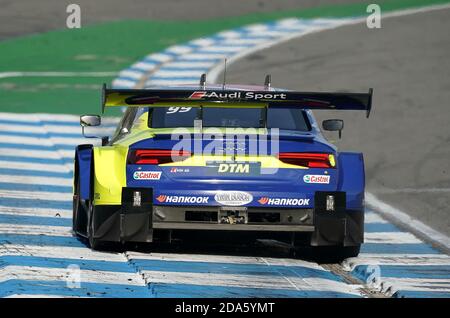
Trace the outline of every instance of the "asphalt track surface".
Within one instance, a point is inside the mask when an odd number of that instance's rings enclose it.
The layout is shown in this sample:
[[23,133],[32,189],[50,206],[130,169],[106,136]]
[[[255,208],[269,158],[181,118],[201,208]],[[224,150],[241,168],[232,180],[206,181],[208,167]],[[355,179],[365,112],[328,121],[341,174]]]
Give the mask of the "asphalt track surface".
[[185,21],[201,19],[235,16],[253,13],[306,8],[332,4],[334,5],[361,2],[357,0],[279,0],[275,1],[267,0],[230,0],[226,1],[220,0],[191,0],[187,1],[173,0],[129,0],[125,2],[120,0],[79,0],[75,1],[69,0],[19,0],[0,0],[0,40],[22,35],[39,33],[66,28],[66,21],[67,17],[66,6],[72,3],[79,4],[82,12],[81,19],[82,25],[111,21],[129,19],[181,20]]
[[[335,142],[341,150],[364,152],[367,190],[382,200],[396,207],[445,234],[450,235],[450,112],[448,108],[450,97],[450,61],[448,57],[450,50],[450,9],[435,11],[384,19],[381,29],[369,29],[362,23],[308,35],[250,55],[228,67],[227,82],[262,84],[265,74],[272,74],[272,86],[307,91],[365,91],[370,87],[374,87],[373,112],[368,120],[363,113],[316,112],[317,120],[335,117],[346,120],[342,140]],[[330,139],[337,140],[337,135],[326,133]]]

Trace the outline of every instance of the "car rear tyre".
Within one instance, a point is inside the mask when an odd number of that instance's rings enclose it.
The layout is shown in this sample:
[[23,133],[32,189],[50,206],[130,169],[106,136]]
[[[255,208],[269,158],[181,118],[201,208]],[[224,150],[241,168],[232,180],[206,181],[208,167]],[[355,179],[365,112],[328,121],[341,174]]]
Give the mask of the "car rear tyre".
[[86,212],[81,201],[80,196],[80,184],[78,180],[75,187],[75,191],[73,199],[73,209],[72,226],[73,232],[77,235],[86,236]]
[[94,237],[94,226],[93,221],[94,207],[92,203],[90,203],[89,206],[88,217],[87,234],[89,245],[92,250],[100,250],[103,246],[102,242]]

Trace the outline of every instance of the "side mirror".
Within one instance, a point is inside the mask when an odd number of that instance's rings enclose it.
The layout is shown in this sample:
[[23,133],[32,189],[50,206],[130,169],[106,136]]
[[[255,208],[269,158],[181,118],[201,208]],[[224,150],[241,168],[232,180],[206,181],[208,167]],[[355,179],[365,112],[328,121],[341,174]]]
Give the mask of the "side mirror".
[[322,125],[323,129],[329,131],[338,131],[339,133],[339,138],[341,138],[342,131],[344,127],[344,121],[340,119],[330,119],[322,121]]
[[102,141],[102,146],[106,145],[109,141],[109,137],[107,136],[90,136],[85,134],[85,127],[89,127],[100,126],[101,124],[101,117],[97,115],[83,115],[81,116],[80,117],[80,124],[82,128],[82,133],[85,138],[100,138]]
[[81,116],[80,117],[80,124],[82,127],[95,126],[99,126],[101,123],[101,117],[97,115],[83,115]]

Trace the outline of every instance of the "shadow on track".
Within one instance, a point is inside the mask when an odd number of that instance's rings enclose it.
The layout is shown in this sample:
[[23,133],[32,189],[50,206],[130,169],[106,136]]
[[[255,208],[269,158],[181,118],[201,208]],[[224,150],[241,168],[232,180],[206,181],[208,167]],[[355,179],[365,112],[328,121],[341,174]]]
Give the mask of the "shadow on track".
[[[249,257],[288,258],[322,264],[337,263],[343,260],[325,252],[322,248],[319,253],[315,248],[307,247],[295,248],[286,243],[274,240],[266,239],[239,242],[234,240],[224,243],[223,240],[213,236],[207,237],[202,237],[202,239],[191,239],[175,240],[170,243],[163,242],[147,243],[127,243],[123,244],[117,243],[111,243],[104,246],[102,252],[111,252],[115,253],[120,252],[157,253],[203,255],[206,257],[213,255]],[[87,246],[87,242],[83,241]]]

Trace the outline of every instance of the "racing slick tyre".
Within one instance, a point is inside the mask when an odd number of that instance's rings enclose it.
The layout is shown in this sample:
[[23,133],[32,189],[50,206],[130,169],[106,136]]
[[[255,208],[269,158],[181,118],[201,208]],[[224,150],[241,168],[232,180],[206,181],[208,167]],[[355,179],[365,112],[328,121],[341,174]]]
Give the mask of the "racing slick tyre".
[[91,202],[89,205],[88,213],[88,217],[87,234],[89,245],[92,250],[100,250],[105,245],[101,241],[95,238],[94,237],[93,233],[94,233],[93,215],[94,211],[94,206]]
[[86,216],[85,207],[84,209],[83,203],[80,198],[80,184],[78,180],[77,180],[75,188],[75,192],[73,198],[73,207],[72,228],[74,233],[79,236],[85,236],[86,234],[87,223]]

